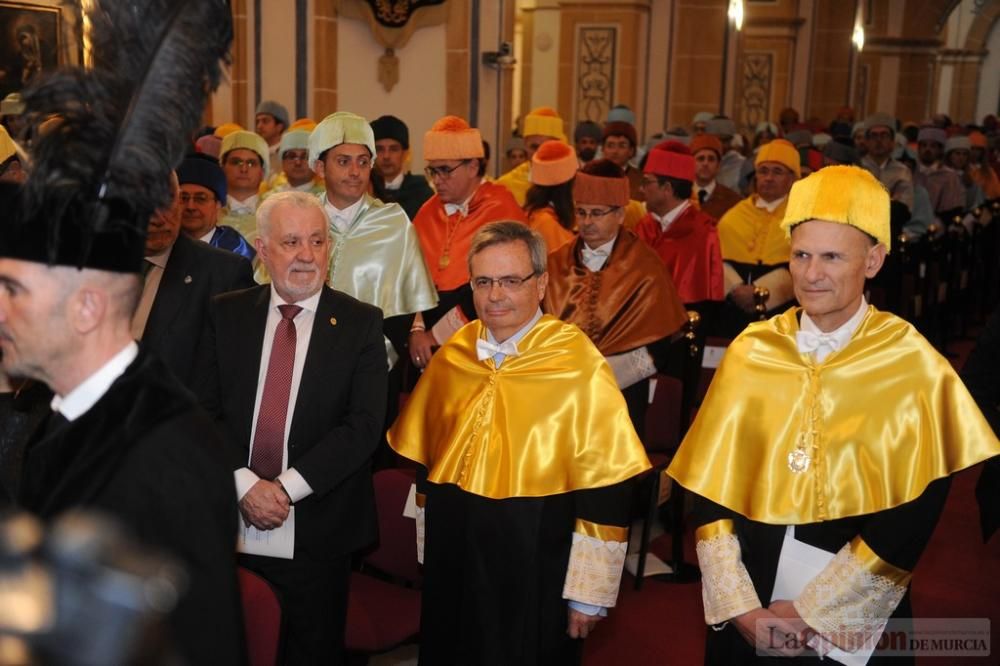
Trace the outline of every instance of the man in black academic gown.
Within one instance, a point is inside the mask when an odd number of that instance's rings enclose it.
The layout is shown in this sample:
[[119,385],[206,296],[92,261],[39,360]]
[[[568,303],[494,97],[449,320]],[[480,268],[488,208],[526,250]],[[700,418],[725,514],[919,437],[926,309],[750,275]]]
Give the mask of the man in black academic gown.
[[138,542],[176,558],[187,570],[190,586],[170,618],[171,638],[182,658],[190,663],[237,664],[243,660],[242,628],[233,549],[237,514],[221,444],[209,418],[159,359],[137,347],[128,327],[141,289],[139,274],[143,244],[142,226],[128,234],[94,232],[87,243],[77,233],[78,225],[63,224],[59,240],[54,240],[38,219],[19,225],[6,224],[0,259],[0,345],[5,373],[45,382],[55,394],[48,423],[28,444],[19,494],[22,506],[47,521],[68,510],[78,508],[102,511],[117,519]]
[[[99,511],[115,521],[143,547],[169,555],[186,569],[188,584],[166,622],[168,654],[158,653],[163,662],[226,665],[245,662],[234,550],[238,515],[220,440],[208,417],[160,359],[137,346],[130,333],[130,322],[139,297],[146,231],[150,215],[170,202],[168,179],[200,117],[207,96],[217,84],[232,35],[231,16],[227,3],[185,3],[185,22],[169,20],[177,11],[171,3],[146,3],[140,18],[129,1],[101,0],[100,11],[88,12],[93,43],[94,67],[61,70],[39,81],[25,96],[28,118],[57,117],[33,145],[32,174],[21,190],[0,203],[0,345],[4,373],[38,380],[53,389],[52,414],[28,444],[18,498],[23,507],[47,522],[69,510]],[[143,62],[156,71],[157,90],[144,85]],[[154,49],[165,40],[179,49]]]

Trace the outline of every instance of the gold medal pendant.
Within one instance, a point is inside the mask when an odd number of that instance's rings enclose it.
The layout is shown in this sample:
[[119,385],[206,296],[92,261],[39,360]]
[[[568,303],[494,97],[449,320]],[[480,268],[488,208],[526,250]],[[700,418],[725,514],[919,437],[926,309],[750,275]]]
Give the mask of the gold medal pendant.
[[788,454],[788,468],[794,473],[802,473],[807,470],[811,461],[809,454],[805,450],[797,448]]
[[450,263],[450,258],[446,253],[440,257],[438,262],[439,268],[443,269],[447,267]]

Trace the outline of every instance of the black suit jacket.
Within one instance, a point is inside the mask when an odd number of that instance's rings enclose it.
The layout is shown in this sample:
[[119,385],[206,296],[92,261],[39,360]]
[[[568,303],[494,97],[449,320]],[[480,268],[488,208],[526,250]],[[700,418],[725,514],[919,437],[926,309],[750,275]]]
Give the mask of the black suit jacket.
[[[293,413],[288,444],[288,466],[297,469],[314,492],[296,504],[296,557],[304,550],[322,557],[345,554],[370,544],[375,535],[375,511],[370,462],[382,435],[386,392],[387,370],[381,310],[324,286],[319,301]],[[233,470],[248,466],[250,442],[264,334],[271,292],[268,285],[214,297],[211,305],[199,365],[198,395],[206,409],[214,416],[226,442],[228,456]]]
[[210,299],[218,294],[254,286],[251,264],[242,256],[215,248],[186,236],[182,233],[177,239],[164,269],[141,341],[141,347],[153,351],[175,374],[185,386],[191,388],[195,373],[194,366]]

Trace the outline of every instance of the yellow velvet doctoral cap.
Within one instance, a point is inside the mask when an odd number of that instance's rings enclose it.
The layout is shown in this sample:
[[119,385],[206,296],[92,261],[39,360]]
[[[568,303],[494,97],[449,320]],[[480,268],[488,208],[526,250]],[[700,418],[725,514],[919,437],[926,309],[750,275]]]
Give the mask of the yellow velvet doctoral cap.
[[552,137],[564,142],[568,141],[563,128],[563,119],[559,116],[558,112],[550,107],[539,107],[532,110],[525,116],[522,134],[526,137],[534,135]]
[[368,148],[373,159],[376,153],[374,134],[369,123],[365,118],[349,112],[339,111],[328,116],[321,121],[311,133],[309,139],[309,162],[311,166],[319,159],[321,154],[329,149],[345,143],[362,145]]
[[224,162],[226,155],[231,151],[237,149],[246,149],[255,152],[261,159],[264,172],[264,180],[269,176],[269,149],[265,140],[258,134],[244,130],[238,130],[228,134],[223,138],[220,150],[220,162]]
[[791,170],[797,178],[801,177],[801,161],[799,153],[795,146],[788,141],[783,139],[775,139],[759,147],[754,163],[755,168],[756,167],[766,162],[775,162],[781,164]]
[[820,220],[850,225],[875,238],[889,250],[891,242],[890,221],[890,197],[885,187],[868,171],[859,167],[839,165],[826,167],[793,184],[789,196],[785,214],[781,227],[790,238],[791,228],[797,224],[811,220]]

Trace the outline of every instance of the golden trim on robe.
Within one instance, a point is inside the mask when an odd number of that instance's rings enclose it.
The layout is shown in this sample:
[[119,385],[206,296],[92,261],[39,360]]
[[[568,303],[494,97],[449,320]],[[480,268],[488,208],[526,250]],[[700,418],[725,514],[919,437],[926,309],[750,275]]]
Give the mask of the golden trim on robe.
[[491,359],[478,361],[475,341],[486,338],[486,327],[478,320],[469,323],[435,354],[387,437],[397,453],[426,467],[430,483],[452,483],[466,491],[486,498],[537,497],[608,486],[636,476],[651,467],[631,424],[626,405],[609,366],[587,337],[577,328],[545,314],[517,344],[520,355],[507,357],[498,369]]
[[628,539],[628,528],[611,525],[605,525],[577,518],[574,529],[575,532],[585,536],[608,542],[626,542]]
[[[874,513],[917,499],[931,482],[999,454],[1000,444],[951,365],[906,321],[870,306],[849,344],[819,364],[796,349],[799,307],[764,322],[751,324],[728,348],[697,417],[668,470],[683,487],[752,520],[777,525],[798,525]],[[802,445],[812,461],[804,472],[792,472],[788,455]]]

